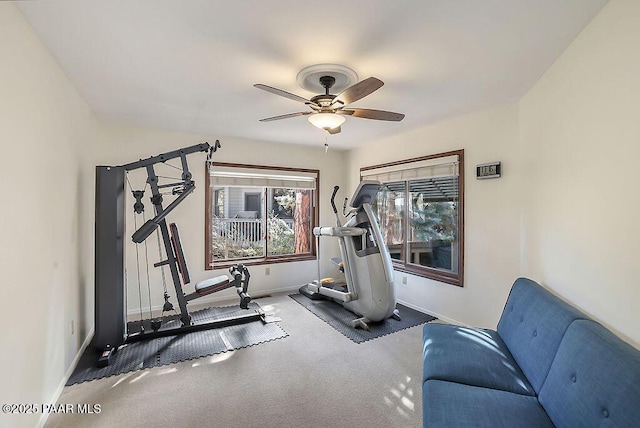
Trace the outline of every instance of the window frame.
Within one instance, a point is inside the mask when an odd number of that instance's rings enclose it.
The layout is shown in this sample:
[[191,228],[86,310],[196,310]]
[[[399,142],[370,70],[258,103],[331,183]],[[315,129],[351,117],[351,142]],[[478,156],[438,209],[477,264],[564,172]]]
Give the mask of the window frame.
[[405,185],[404,215],[402,219],[403,227],[402,251],[404,256],[404,260],[392,259],[393,268],[397,271],[407,273],[460,287],[464,287],[464,189],[465,185],[464,149],[451,151],[380,164],[362,167],[360,169],[360,182],[367,175],[366,171],[390,167],[406,165],[408,170],[413,163],[452,156],[458,156],[458,217],[457,221],[458,233],[458,273],[449,272],[434,268],[410,263],[405,254],[409,245],[410,223],[409,215],[411,199],[408,187],[409,180],[404,181]]
[[[310,219],[311,223],[310,230],[318,226],[319,214],[320,170],[311,169],[262,165],[220,162],[215,161],[205,163],[205,266],[205,270],[225,269],[239,263],[250,266],[313,260],[317,259],[316,239],[311,234],[310,241],[311,250],[309,253],[281,255],[268,255],[267,240],[265,235],[265,254],[261,257],[228,259],[217,261],[213,259],[211,250],[212,240],[213,197],[214,193],[209,170],[210,166],[214,167],[246,168],[259,170],[261,169],[288,172],[298,172],[315,174],[315,189],[312,190]],[[267,230],[267,219],[266,208],[268,203],[267,192],[268,187],[263,187],[261,191],[265,193],[264,204],[261,208],[265,211],[263,227]]]

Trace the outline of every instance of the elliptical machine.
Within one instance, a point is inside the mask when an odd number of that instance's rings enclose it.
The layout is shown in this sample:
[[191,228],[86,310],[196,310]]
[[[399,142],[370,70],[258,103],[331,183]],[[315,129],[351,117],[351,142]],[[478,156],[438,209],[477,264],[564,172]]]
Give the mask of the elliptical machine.
[[[390,317],[400,320],[396,305],[394,283],[394,273],[390,256],[371,206],[381,186],[379,181],[361,181],[350,202],[352,209],[346,214],[346,197],[343,207],[343,214],[349,219],[342,226],[335,203],[335,197],[340,187],[335,185],[331,199],[331,203],[336,219],[336,227],[314,227],[313,232],[316,237],[327,236],[338,238],[342,259],[331,259],[345,275],[346,287],[326,284],[319,278],[299,288],[300,293],[314,300],[325,298],[332,299],[360,317],[352,322],[353,327],[369,330],[368,323],[381,321]],[[320,275],[319,258],[318,260],[318,277]]]

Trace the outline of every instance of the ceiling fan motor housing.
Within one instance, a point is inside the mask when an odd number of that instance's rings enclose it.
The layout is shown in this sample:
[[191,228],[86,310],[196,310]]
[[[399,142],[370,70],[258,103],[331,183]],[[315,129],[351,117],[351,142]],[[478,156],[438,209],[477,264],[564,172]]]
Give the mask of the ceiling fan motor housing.
[[[330,108],[332,104],[333,100],[336,96],[329,93],[330,88],[334,85],[336,80],[333,76],[321,76],[319,79],[320,83],[325,89],[325,94],[315,96],[310,99],[311,103],[310,105],[314,110],[319,111],[335,111],[335,108]],[[314,107],[313,103],[320,107],[320,109]]]

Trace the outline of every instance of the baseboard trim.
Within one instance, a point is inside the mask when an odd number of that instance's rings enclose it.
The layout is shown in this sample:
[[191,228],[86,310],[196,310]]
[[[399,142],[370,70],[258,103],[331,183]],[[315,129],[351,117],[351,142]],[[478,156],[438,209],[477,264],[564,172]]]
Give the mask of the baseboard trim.
[[[81,357],[93,338],[94,332],[94,328],[92,327],[82,344],[77,353],[66,372],[63,378],[50,400],[46,404],[50,406],[54,405],[59,399],[66,384],[79,362]],[[40,428],[44,427],[49,415],[49,412],[43,412],[38,422],[37,427]]]
[[[93,326],[86,337],[56,390],[47,404],[54,405],[58,400],[68,380],[79,362],[81,357],[86,349],[89,345],[94,334]],[[399,303],[410,308],[430,315],[451,324],[464,325],[463,323],[453,319],[405,301],[398,300]],[[256,299],[274,294],[297,292],[300,286],[290,286],[267,290],[258,293],[252,298]],[[202,305],[234,301],[234,297],[205,297],[202,299],[198,299],[198,304]],[[37,427],[42,428],[48,419],[49,413],[43,413],[38,422]],[[152,307],[152,311],[160,311],[163,307],[160,305],[156,307]],[[128,311],[128,315],[137,315],[140,311]]]
[[[189,302],[190,307],[189,311],[191,312],[192,308],[195,310],[203,308],[209,305],[224,303],[225,304],[232,304],[238,301],[238,297],[236,295],[221,297],[216,297],[214,292],[212,295],[202,297]],[[283,287],[272,289],[256,291],[255,296],[249,289],[249,293],[252,297],[252,299],[257,299],[274,294],[297,292],[300,287],[300,284],[295,286]],[[127,318],[138,320],[140,317],[140,310],[137,308],[127,311]],[[151,310],[154,315],[162,310],[163,305],[151,306]],[[149,308],[143,309],[143,316],[147,317]],[[174,299],[174,306],[178,312],[177,303]]]
[[398,299],[398,303],[399,303],[410,308],[427,314],[435,317],[447,323],[452,324],[464,326],[468,327],[467,325],[461,322],[451,318],[442,315],[435,312],[404,301]]

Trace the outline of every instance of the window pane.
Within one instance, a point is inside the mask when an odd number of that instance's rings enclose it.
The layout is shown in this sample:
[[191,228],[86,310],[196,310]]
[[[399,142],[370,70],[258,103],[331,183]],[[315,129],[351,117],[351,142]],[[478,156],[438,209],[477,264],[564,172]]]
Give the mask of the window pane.
[[312,190],[308,190],[277,188],[267,190],[270,195],[268,208],[269,212],[267,223],[268,232],[267,239],[268,255],[285,255],[311,253]]
[[214,190],[214,215],[217,217],[224,217],[224,189],[216,189],[218,190]]
[[388,248],[392,259],[400,260],[404,260],[403,242],[404,236],[403,223],[405,200],[405,182],[396,182],[394,183],[385,183],[381,188],[376,198],[372,207],[378,219],[379,225],[386,244]]
[[315,191],[318,187],[319,170],[251,165],[230,164],[215,162],[207,165],[206,222],[206,235],[207,250],[205,256],[207,267],[215,268],[241,262],[247,265],[262,263],[278,263],[310,259],[316,255],[312,230],[317,224],[317,195]]
[[410,229],[409,247],[410,263],[445,270],[450,272],[457,273],[458,264],[457,260],[458,256],[458,177],[440,177],[434,178],[409,181],[410,199],[410,209],[409,213]]
[[264,257],[264,241],[263,226],[264,218],[263,213],[264,189],[248,187],[214,187],[214,194],[214,204],[223,201],[222,216],[214,215],[212,221],[212,253],[214,261],[222,260],[260,257]]

